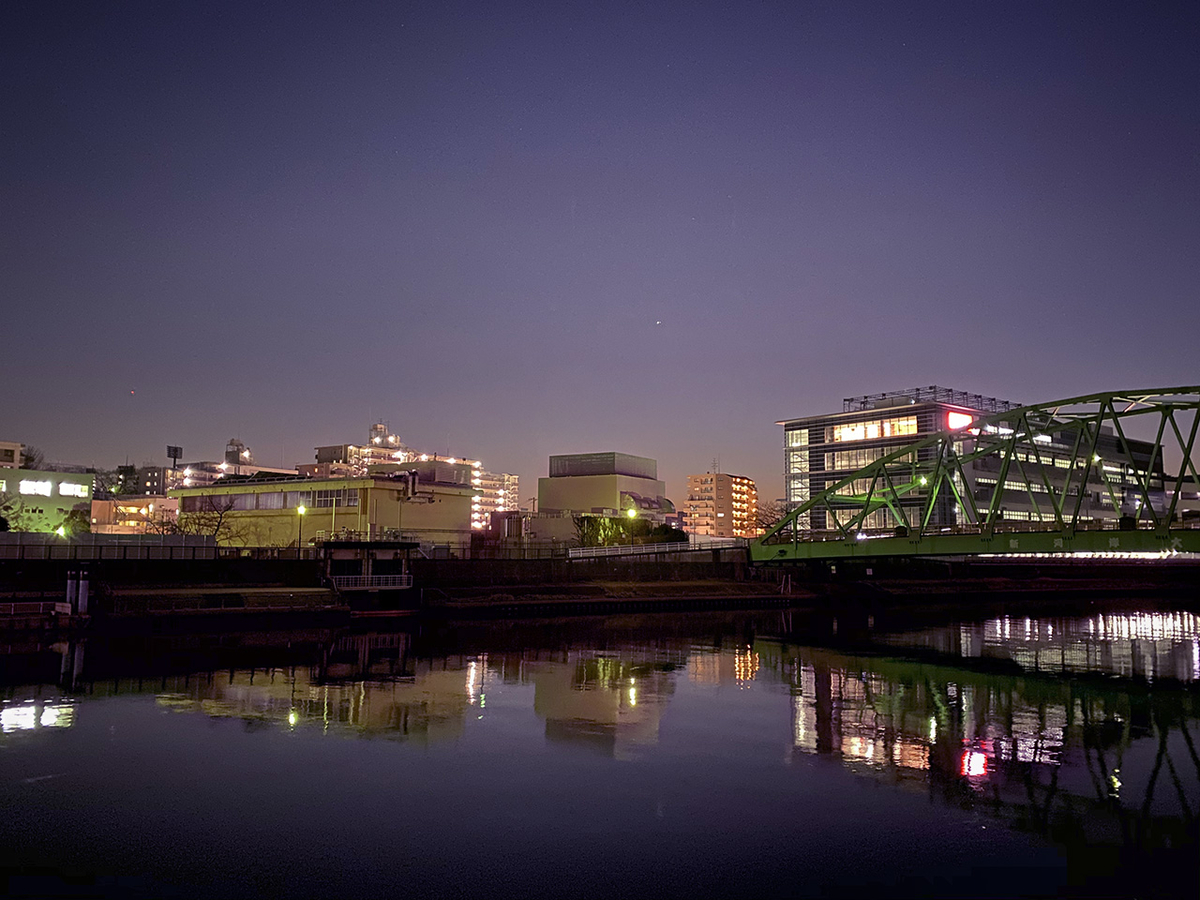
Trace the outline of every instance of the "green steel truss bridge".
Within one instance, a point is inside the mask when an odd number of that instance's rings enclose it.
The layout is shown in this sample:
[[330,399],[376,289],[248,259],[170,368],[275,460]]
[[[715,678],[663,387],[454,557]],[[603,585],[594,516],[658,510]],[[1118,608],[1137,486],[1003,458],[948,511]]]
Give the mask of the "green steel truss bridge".
[[[892,451],[811,496],[749,546],[750,560],[757,565],[877,557],[1054,554],[1200,553],[1200,520],[1181,515],[1180,496],[1190,478],[1198,482],[1196,458],[1200,386],[1091,394],[977,417],[958,428],[931,434]],[[1021,506],[1020,521],[1014,521],[1013,506]],[[824,518],[824,527],[816,531],[810,524]]]

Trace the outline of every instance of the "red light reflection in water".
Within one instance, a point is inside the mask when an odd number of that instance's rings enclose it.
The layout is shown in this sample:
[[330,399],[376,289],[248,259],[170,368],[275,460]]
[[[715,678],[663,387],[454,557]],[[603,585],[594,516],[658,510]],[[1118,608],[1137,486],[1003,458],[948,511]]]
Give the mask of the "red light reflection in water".
[[960,774],[964,777],[986,777],[988,767],[987,758],[985,754],[976,750],[965,749],[962,754],[960,762]]

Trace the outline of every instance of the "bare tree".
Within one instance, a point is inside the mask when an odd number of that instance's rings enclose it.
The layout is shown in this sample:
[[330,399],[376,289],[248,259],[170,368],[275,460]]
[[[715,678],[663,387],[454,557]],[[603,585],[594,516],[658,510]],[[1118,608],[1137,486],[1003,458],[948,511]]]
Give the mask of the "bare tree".
[[763,533],[778,524],[787,514],[786,506],[778,501],[760,501],[757,506],[755,525],[759,533]]
[[22,462],[20,468],[28,470],[41,470],[45,464],[44,454],[39,448],[33,445],[25,445],[22,452]]
[[89,471],[94,475],[93,490],[93,498],[102,500],[115,499],[120,492],[121,481],[116,469],[107,469],[97,468]]
[[187,511],[181,510],[177,527],[178,533],[211,537],[217,543],[239,543],[244,535],[244,527],[228,514],[234,509],[235,499],[233,495],[201,495],[190,499],[195,501],[195,508]]

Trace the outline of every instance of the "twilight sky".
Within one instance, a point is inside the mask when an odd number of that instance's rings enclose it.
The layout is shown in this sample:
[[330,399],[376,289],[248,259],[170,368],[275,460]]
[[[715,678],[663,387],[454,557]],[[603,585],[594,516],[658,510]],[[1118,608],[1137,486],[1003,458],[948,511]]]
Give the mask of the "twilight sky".
[[768,500],[782,495],[781,418],[835,411],[846,396],[934,383],[1030,403],[1099,390],[1200,384],[1200,3],[568,2],[14,2],[0,11],[0,322],[1,438],[39,445],[49,459],[99,465],[164,461],[164,444],[183,444],[186,459],[217,459],[231,435],[246,441],[262,464],[310,462],[314,445],[364,440],[371,420],[384,419],[413,448],[479,457],[489,469],[519,473],[530,498],[551,453],[615,450],[653,457],[678,503],[686,474],[711,467],[755,477]]

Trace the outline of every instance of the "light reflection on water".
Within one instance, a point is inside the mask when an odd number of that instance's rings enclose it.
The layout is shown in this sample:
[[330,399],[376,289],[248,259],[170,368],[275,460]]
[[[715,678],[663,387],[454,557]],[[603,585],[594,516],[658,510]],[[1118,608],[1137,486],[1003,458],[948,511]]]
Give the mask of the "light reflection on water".
[[937,628],[891,636],[884,640],[893,647],[923,648],[967,657],[1009,660],[1025,669],[1062,674],[1097,673],[1185,682],[1200,681],[1200,620],[1190,612],[1141,612],[1126,614],[1101,614],[1077,618],[1001,617],[981,623],[960,624],[957,629]]
[[[109,773],[121,772],[125,757],[113,758],[112,734],[146,734],[148,750],[124,776],[124,792],[162,794],[177,782],[199,740],[207,758],[237,767],[277,759],[280,791],[318,791],[304,802],[325,824],[315,833],[324,854],[362,854],[348,837],[362,811],[339,803],[346,793],[370,811],[378,801],[431,824],[423,839],[439,852],[437,823],[446,809],[471,809],[481,824],[534,815],[549,834],[604,833],[612,851],[626,839],[655,847],[687,836],[694,849],[668,856],[681,877],[655,888],[660,896],[728,895],[728,882],[701,879],[693,854],[737,868],[767,853],[775,860],[761,876],[802,895],[871,884],[920,883],[917,893],[1042,894],[1064,880],[1086,886],[1093,874],[1131,879],[1131,858],[1170,869],[1181,849],[1194,852],[1200,801],[1197,698],[1193,690],[1197,619],[1186,612],[1065,619],[1010,618],[874,636],[874,650],[821,645],[752,617],[703,633],[664,636],[652,616],[614,635],[602,622],[561,634],[490,632],[432,640],[418,632],[329,634],[289,645],[289,664],[251,665],[170,671],[170,652],[131,661],[101,645],[61,647],[60,685],[9,685],[0,704],[0,751],[14,767],[0,799],[15,812],[11,827],[30,822],[29,789],[79,791],[73,815],[87,817],[94,803],[121,820],[124,800],[112,798],[101,767],[67,765],[77,755],[109,760]],[[798,851],[849,829],[883,837],[870,871],[833,870]],[[971,881],[973,864],[1010,869],[1036,857],[1045,880],[1026,883],[1019,867],[995,883]],[[13,847],[59,848],[73,826],[41,808],[47,844],[27,835]],[[497,853],[516,854],[526,838],[489,828],[471,840],[499,841]],[[632,859],[623,889],[635,890],[651,876]],[[226,730],[195,732],[194,722],[240,726],[249,743]],[[930,839],[927,846],[891,834],[897,822]],[[519,868],[515,883],[529,887],[545,874]],[[711,810],[741,810],[738,829],[730,826]],[[392,786],[362,796],[359,778]],[[550,864],[588,868],[568,853]],[[412,772],[412,783],[388,781],[392,771]],[[229,799],[204,814],[222,821]],[[154,875],[191,884],[187,871]],[[322,796],[312,780],[341,786]],[[1105,680],[1076,680],[1076,673],[1108,674]],[[983,843],[973,837],[990,822],[995,826]],[[284,893],[311,893],[302,879]],[[888,789],[889,794],[863,794],[866,785]],[[389,748],[385,757],[367,753],[368,746]],[[1147,892],[1171,895],[1162,882]],[[137,818],[131,799],[126,828]],[[1009,844],[993,836],[1004,825]]]

